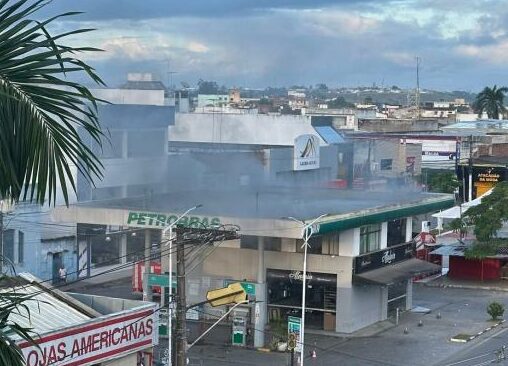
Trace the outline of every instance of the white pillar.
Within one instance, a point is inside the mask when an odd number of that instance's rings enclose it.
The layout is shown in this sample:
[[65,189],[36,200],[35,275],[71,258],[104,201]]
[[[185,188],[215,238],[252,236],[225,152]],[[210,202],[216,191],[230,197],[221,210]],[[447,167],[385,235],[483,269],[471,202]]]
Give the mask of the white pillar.
[[119,254],[120,258],[120,263],[122,264],[126,264],[127,262],[127,234],[125,233],[123,233],[120,238]]
[[385,321],[388,317],[388,287],[386,286],[382,286],[381,288],[380,286],[380,290],[381,308],[380,306],[381,312],[380,317],[380,321]]
[[408,242],[412,240],[412,223],[413,225],[412,217],[407,217],[406,220],[406,228],[405,241]]
[[381,231],[380,236],[381,234],[380,241],[380,249],[384,249],[387,248],[387,244],[388,228],[388,224],[387,222],[383,222],[381,225]]
[[151,252],[151,232],[149,228],[144,231],[145,235],[145,249],[144,254],[145,260],[144,258],[143,289],[143,301],[152,301],[152,296],[151,289],[148,285],[148,275],[150,272],[151,262],[150,258]]
[[408,279],[407,281],[406,298],[406,310],[411,310],[412,308],[412,292],[413,286],[412,279]]
[[256,293],[256,301],[254,312],[254,347],[258,348],[260,347],[264,347],[265,343],[265,336],[264,331],[267,320],[267,302],[266,295],[267,291],[266,286],[266,271],[264,257],[264,237],[258,237],[258,267]]

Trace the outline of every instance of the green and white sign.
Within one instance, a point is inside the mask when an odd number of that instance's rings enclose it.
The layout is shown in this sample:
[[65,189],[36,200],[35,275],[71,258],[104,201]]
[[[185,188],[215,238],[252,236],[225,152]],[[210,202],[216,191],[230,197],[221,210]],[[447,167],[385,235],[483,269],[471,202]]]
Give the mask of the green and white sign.
[[[161,275],[159,274],[149,274],[148,277],[148,286],[154,286],[169,287],[169,276],[166,274]],[[173,286],[171,287],[176,287],[176,279],[177,278],[173,277]]]
[[[127,225],[137,226],[160,227],[165,227],[175,222],[178,218],[178,216],[174,214],[167,214],[143,212],[133,211],[129,211],[127,221]],[[219,226],[221,223],[219,217],[193,216],[184,216],[179,220],[178,224],[190,228],[211,228]]]
[[224,287],[227,287],[229,284],[239,282],[241,283],[241,285],[245,291],[248,295],[255,295],[255,284],[253,283],[247,282],[243,282],[232,280],[227,279],[225,280],[224,281]]
[[298,317],[288,316],[288,339],[290,334],[294,334],[296,338],[295,352],[301,352],[301,350],[302,344],[300,343],[301,323],[301,318]]

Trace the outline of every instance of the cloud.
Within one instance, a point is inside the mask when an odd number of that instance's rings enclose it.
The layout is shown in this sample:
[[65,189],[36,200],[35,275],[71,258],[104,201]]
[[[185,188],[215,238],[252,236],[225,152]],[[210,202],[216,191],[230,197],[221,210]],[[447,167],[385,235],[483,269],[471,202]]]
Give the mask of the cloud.
[[454,48],[458,55],[469,57],[478,61],[484,62],[495,65],[506,65],[506,61],[508,58],[508,39],[504,39],[499,42],[495,44],[479,45],[460,45]]
[[[415,56],[422,57],[422,85],[426,87],[464,89],[478,88],[497,78],[500,72],[507,72],[501,60],[507,56],[506,45],[508,10],[503,10],[502,0],[486,0],[489,6],[479,8],[473,0],[463,0],[461,7],[456,0],[388,0],[384,1],[352,0],[256,0],[217,0],[174,2],[169,6],[167,0],[134,1],[128,0],[84,0],[77,3],[66,0],[56,0],[50,5],[59,4],[54,10],[83,9],[91,11],[78,21],[58,23],[58,32],[82,26],[98,28],[99,31],[71,40],[77,44],[101,47],[107,52],[88,58],[109,82],[121,82],[128,71],[155,72],[165,80],[169,70],[177,72],[173,77],[175,81],[184,80],[192,83],[200,79],[216,80],[222,84],[257,87],[325,82],[331,85],[350,85],[379,83],[414,86]],[[487,55],[495,55],[496,60],[487,60]]]

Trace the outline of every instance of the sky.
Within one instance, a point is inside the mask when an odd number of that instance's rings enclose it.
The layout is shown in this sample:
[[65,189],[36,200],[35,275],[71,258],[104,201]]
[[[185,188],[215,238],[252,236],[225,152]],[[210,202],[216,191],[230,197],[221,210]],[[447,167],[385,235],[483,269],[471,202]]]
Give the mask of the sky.
[[416,80],[416,56],[421,58],[421,87],[440,90],[462,90],[476,92],[488,85],[508,85],[508,8],[505,0],[187,0],[183,1],[167,0],[54,0],[37,15],[42,18],[68,11],[83,11],[85,14],[59,19],[52,27],[52,32],[63,32],[78,28],[96,28],[93,32],[69,37],[66,43],[77,46],[93,46],[101,48],[105,52],[81,55],[85,60],[94,66],[109,86],[115,86],[125,81],[127,72],[150,72],[166,83],[196,85],[199,79],[216,81],[221,85],[258,88],[271,86],[312,85],[324,83],[331,87],[371,85],[414,87]]

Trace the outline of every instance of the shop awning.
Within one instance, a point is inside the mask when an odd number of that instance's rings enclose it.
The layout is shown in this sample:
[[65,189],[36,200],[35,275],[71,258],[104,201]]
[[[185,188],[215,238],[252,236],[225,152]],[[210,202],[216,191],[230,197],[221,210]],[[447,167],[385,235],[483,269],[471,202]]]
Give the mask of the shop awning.
[[390,265],[377,269],[354,275],[354,279],[360,281],[380,285],[391,285],[413,277],[418,275],[440,271],[441,267],[435,264],[414,258]]

